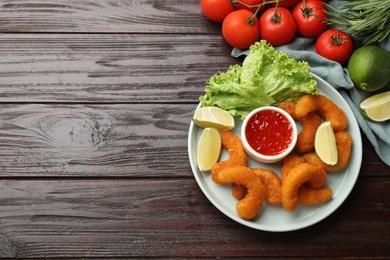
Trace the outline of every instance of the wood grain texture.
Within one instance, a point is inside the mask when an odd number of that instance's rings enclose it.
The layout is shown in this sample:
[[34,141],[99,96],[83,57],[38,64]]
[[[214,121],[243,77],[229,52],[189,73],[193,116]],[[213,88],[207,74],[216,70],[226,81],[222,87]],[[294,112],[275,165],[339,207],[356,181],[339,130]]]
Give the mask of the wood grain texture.
[[231,257],[248,256],[266,257],[301,256],[312,257],[321,255],[325,257],[348,256],[370,256],[383,257],[388,256],[389,239],[388,235],[390,214],[389,189],[390,182],[374,178],[360,178],[352,194],[338,210],[326,219],[311,227],[298,231],[282,233],[270,233],[247,228],[233,221],[214,208],[201,192],[194,180],[62,180],[58,181],[46,180],[0,180],[0,218],[2,227],[0,237],[0,256],[5,257],[138,257],[211,257],[220,256]]
[[86,0],[82,1],[76,0],[61,0],[51,1],[43,0],[39,1],[33,0],[2,0],[0,3],[0,32],[21,32],[25,33],[38,32],[79,32],[119,33],[204,33],[204,27],[210,28],[209,32],[220,33],[220,25],[207,20],[201,13],[199,0],[124,0]]
[[230,64],[242,63],[240,59],[235,59],[230,56],[231,48],[225,43],[221,36],[199,35],[145,35],[97,34],[91,35],[55,34],[0,34],[0,102],[62,102],[77,103],[81,102],[106,103],[125,103],[162,102],[167,103],[198,102],[199,95],[203,93],[206,81],[217,72],[227,70]]
[[4,120],[0,121],[0,170],[1,176],[96,176],[170,177],[191,176],[187,150],[187,137],[192,114],[195,109],[195,105],[76,105],[57,105],[0,105],[0,117]]

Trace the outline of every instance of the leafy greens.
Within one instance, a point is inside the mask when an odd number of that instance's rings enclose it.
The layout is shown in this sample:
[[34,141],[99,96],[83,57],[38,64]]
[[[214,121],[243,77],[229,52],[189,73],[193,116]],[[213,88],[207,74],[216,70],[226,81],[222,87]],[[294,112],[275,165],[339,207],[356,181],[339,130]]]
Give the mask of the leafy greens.
[[262,40],[251,46],[249,55],[243,61],[242,66],[238,65],[233,65],[225,72],[221,72],[211,77],[206,84],[205,94],[199,98],[203,106],[217,106],[228,111],[234,116],[239,116],[243,119],[254,109],[261,106],[274,105],[283,101],[296,101],[305,94],[316,94],[319,92],[316,86],[316,82],[310,73],[310,67],[307,62],[294,60],[283,53],[275,49],[265,41]]

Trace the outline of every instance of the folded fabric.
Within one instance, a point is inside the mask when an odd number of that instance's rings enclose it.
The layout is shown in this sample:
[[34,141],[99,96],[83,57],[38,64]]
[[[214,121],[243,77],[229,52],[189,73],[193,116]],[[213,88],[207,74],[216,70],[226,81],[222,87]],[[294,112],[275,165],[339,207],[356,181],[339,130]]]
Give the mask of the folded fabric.
[[[390,167],[390,121],[383,122],[379,123],[373,122],[365,118],[361,113],[359,109],[359,105],[364,99],[373,94],[362,91],[355,88],[349,76],[348,71],[346,68],[337,63],[322,57],[315,52],[315,38],[296,37],[291,43],[281,46],[275,48],[283,52],[297,60],[303,60],[308,62],[312,68],[312,72],[322,78],[339,91],[339,92],[350,106],[362,131],[367,137],[373,146],[379,157],[384,163]],[[249,54],[249,50],[233,49],[231,53],[232,57],[238,57]],[[390,40],[388,37],[387,41],[381,43],[380,46],[390,52]],[[378,92],[382,92],[390,90],[390,86],[388,86],[384,89],[382,89]],[[359,42],[356,42],[355,48],[359,47]]]

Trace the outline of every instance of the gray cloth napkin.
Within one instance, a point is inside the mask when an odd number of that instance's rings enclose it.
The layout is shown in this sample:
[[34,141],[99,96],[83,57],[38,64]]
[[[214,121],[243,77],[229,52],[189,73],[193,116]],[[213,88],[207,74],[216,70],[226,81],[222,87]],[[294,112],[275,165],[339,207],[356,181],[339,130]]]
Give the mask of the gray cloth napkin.
[[[275,48],[285,53],[296,60],[303,60],[308,62],[312,68],[312,72],[325,80],[331,85],[337,89],[350,106],[354,114],[361,129],[370,141],[381,160],[390,167],[390,121],[383,122],[379,123],[373,122],[365,118],[361,113],[359,109],[360,102],[367,97],[375,93],[367,93],[355,88],[349,76],[347,68],[340,65],[339,63],[331,61],[315,53],[315,38],[296,37],[291,43],[281,46]],[[233,49],[231,53],[232,57],[237,57],[250,54],[248,50]],[[383,42],[379,45],[390,52],[390,39],[388,38],[386,42]],[[390,86],[385,88],[377,92],[382,92],[390,90]],[[359,43],[357,41],[355,48],[359,47]]]

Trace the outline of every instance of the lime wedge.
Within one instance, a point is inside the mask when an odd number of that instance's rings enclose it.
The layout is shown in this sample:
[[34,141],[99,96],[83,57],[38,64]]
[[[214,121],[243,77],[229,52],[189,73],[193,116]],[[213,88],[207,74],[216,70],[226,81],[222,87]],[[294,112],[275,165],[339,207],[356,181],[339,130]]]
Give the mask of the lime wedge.
[[228,112],[218,107],[203,107],[195,111],[193,118],[193,122],[197,125],[204,128],[212,127],[222,131],[227,131],[232,129],[235,125],[234,119],[232,115]]
[[390,91],[385,92],[381,93],[368,97],[368,98],[361,102],[360,107],[361,111],[363,114],[365,116],[369,119],[376,122],[382,122],[390,119]]
[[319,158],[325,163],[329,165],[336,165],[338,161],[338,153],[336,143],[335,135],[332,126],[331,122],[327,121],[319,126],[316,131],[314,143],[315,151]]
[[220,155],[221,149],[221,137],[219,131],[215,128],[205,128],[202,132],[199,140],[197,152],[197,159],[198,167],[200,171],[209,171],[214,163],[218,161]]

